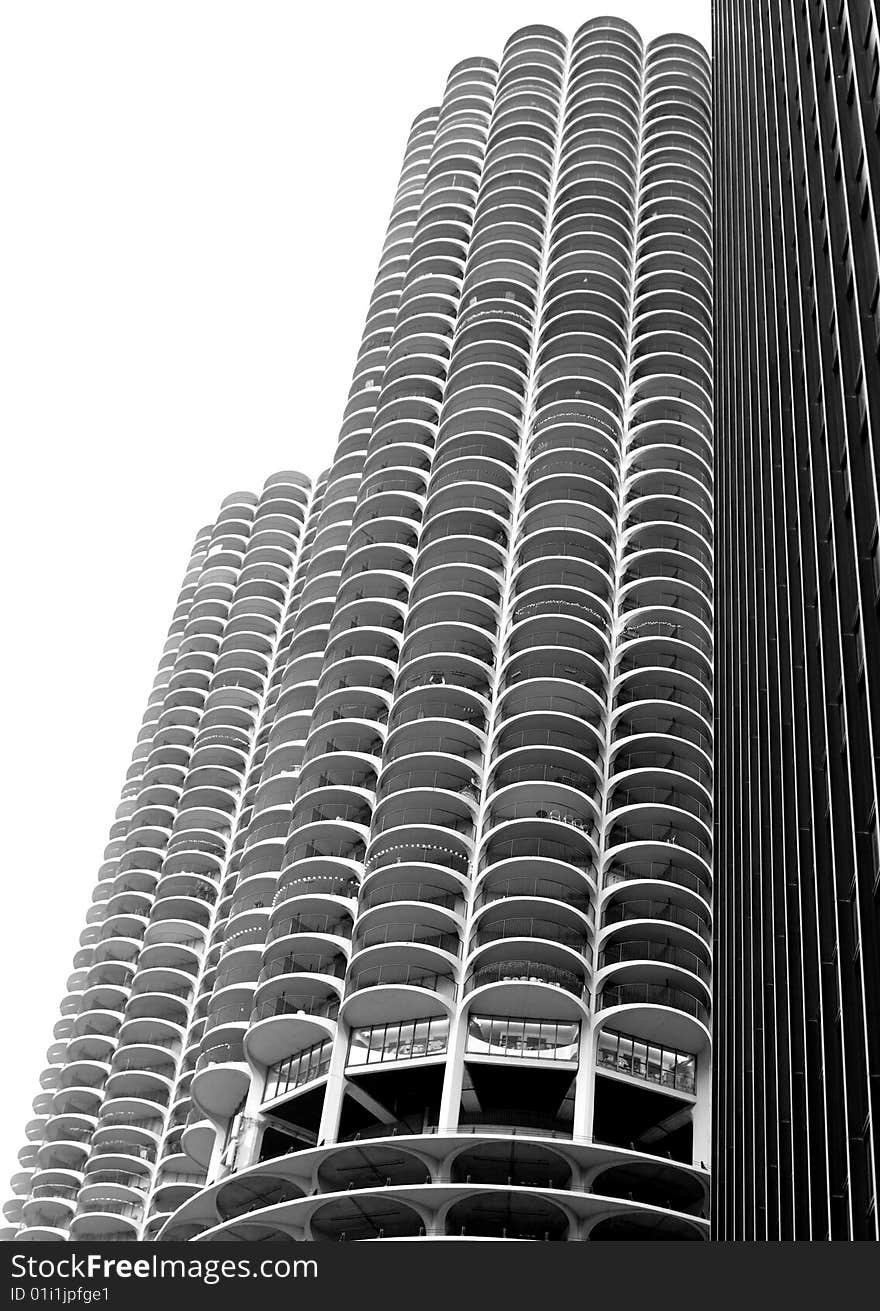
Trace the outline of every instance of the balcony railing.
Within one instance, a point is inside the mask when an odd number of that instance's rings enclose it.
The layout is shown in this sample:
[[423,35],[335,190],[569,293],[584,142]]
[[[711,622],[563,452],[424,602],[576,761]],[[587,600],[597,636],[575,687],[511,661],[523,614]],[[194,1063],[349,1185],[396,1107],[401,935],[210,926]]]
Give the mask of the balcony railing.
[[701,1021],[705,1025],[710,1025],[709,1007],[684,990],[663,985],[646,983],[633,983],[624,985],[615,985],[604,987],[597,1003],[597,1009],[602,1010],[621,1005],[635,1005],[652,1004],[681,1010]]
[[492,883],[491,887],[484,887],[474,902],[474,911],[484,906],[510,897],[532,897],[548,899],[563,903],[580,911],[593,923],[593,909],[591,899],[587,893],[579,892],[566,885],[554,880],[519,876]]
[[694,973],[704,981],[709,982],[711,978],[711,969],[704,959],[696,953],[685,948],[672,944],[653,941],[642,940],[624,942],[607,945],[601,953],[600,968],[613,965],[636,961],[660,961],[674,965]]
[[493,942],[510,938],[532,938],[560,943],[580,952],[584,952],[590,942],[585,930],[578,931],[550,920],[532,917],[511,917],[486,925],[481,923],[472,939],[471,949]]
[[92,1213],[108,1213],[139,1220],[143,1213],[143,1203],[125,1202],[115,1198],[109,1198],[91,1199],[80,1202],[76,1211],[76,1216]]
[[339,1002],[336,997],[324,998],[317,998],[305,995],[301,996],[289,994],[266,1000],[252,1011],[251,1024],[277,1016],[303,1014],[308,1016],[335,1020],[338,1014]]
[[681,847],[707,861],[711,861],[711,847],[710,843],[684,829],[674,829],[668,824],[640,824],[634,826],[612,823],[609,844],[615,846],[623,844],[645,842],[660,842]]
[[603,885],[606,889],[622,883],[638,880],[654,880],[675,884],[695,893],[707,900],[711,900],[711,881],[707,875],[684,869],[677,868],[666,862],[651,861],[637,867],[624,864],[616,864],[604,874]]
[[347,960],[343,955],[327,953],[311,953],[295,952],[273,960],[263,967],[257,981],[261,984],[282,975],[291,975],[301,973],[319,974],[343,978],[347,965]]
[[462,873],[466,872],[469,864],[468,856],[464,853],[440,844],[398,844],[387,847],[370,857],[365,866],[367,873],[398,864],[413,863],[420,863],[436,865]]
[[351,921],[348,917],[302,914],[288,917],[272,926],[266,936],[266,944],[268,945],[282,937],[300,934],[317,934],[347,937],[351,926]]
[[488,867],[509,859],[521,857],[553,860],[564,863],[584,873],[595,877],[595,867],[592,860],[579,851],[560,841],[536,834],[532,836],[526,836],[504,840],[490,840],[479,865],[479,872],[483,873]]
[[403,985],[424,988],[450,1000],[454,1000],[457,994],[457,985],[451,975],[428,971],[417,966],[389,964],[361,970],[350,978],[346,990],[347,995],[372,987],[391,985]]
[[711,810],[697,798],[672,787],[658,787],[636,786],[632,787],[614,789],[609,806],[613,810],[628,806],[653,804],[673,806],[686,811],[698,818],[708,826],[712,823]]
[[380,905],[391,904],[397,902],[424,902],[457,912],[464,912],[465,902],[462,894],[451,892],[447,889],[419,881],[396,883],[369,891],[364,895],[359,910],[364,911]]
[[38,1200],[42,1198],[58,1199],[66,1201],[76,1199],[79,1190],[75,1187],[51,1184],[37,1184],[31,1190],[29,1200]]
[[240,1064],[245,1062],[242,1040],[236,1042],[222,1043],[213,1045],[200,1054],[195,1069],[199,1072],[210,1066],[226,1063]]
[[604,925],[608,926],[626,921],[643,919],[674,923],[698,933],[708,944],[711,940],[711,930],[708,920],[694,911],[667,901],[663,902],[646,899],[636,899],[613,903],[606,907],[603,917]]
[[465,994],[485,985],[502,982],[529,983],[542,983],[565,990],[580,999],[588,1001],[590,994],[584,980],[575,973],[538,961],[526,959],[514,959],[479,966],[468,974],[464,987]]
[[357,897],[361,885],[357,878],[315,874],[307,877],[299,877],[285,881],[274,898],[274,904],[277,905],[296,896],[310,896],[314,895],[335,896],[352,899]]
[[362,931],[356,935],[353,945],[355,951],[390,943],[411,943],[436,948],[458,957],[461,950],[461,943],[457,933],[439,932],[435,925],[419,923],[414,924],[399,923],[386,924]]

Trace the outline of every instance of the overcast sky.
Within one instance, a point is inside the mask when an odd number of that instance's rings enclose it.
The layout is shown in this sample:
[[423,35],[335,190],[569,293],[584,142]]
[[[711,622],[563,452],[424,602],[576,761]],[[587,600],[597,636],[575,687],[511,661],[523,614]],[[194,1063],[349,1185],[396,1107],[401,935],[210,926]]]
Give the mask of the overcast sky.
[[331,458],[406,136],[415,113],[439,100],[448,69],[465,55],[499,56],[506,36],[526,22],[551,23],[570,34],[586,19],[609,12],[630,19],[647,38],[675,29],[709,42],[709,0],[594,3],[545,0],[446,0],[438,6],[407,0],[313,4],[292,0],[7,0],[0,7],[0,372],[0,417],[6,478],[3,796],[7,798],[0,950],[5,1027],[0,1130],[0,1201],[20,1147],[70,963],[194,534],[232,489],[258,489],[272,470],[297,467],[314,476]]

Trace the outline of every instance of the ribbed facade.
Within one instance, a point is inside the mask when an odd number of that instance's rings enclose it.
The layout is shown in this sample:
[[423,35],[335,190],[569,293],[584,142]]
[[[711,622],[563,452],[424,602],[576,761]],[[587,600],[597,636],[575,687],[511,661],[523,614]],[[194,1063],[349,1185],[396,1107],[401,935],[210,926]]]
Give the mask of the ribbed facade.
[[[713,609],[711,123],[709,57],[695,41],[670,35],[644,46],[628,24],[607,18],[588,23],[570,40],[542,25],[512,35],[500,63],[471,58],[452,69],[441,105],[415,119],[334,462],[314,494],[297,563],[272,575],[274,615],[240,700],[223,701],[228,755],[198,759],[208,696],[167,801],[140,790],[166,784],[146,769],[133,812],[153,857],[137,866],[156,894],[143,941],[151,943],[168,878],[203,880],[214,897],[204,923],[187,975],[188,1011],[161,988],[183,949],[145,961],[137,941],[118,1040],[104,1057],[68,1204],[52,1202],[59,1235],[217,1239],[503,1238],[564,1241],[707,1237],[711,1102]],[[153,1088],[142,1042],[160,1034],[179,1046],[181,1060],[150,1050],[165,1101],[125,1135],[105,1115]],[[100,1139],[144,1146],[147,1165],[112,1157],[112,1168],[149,1177],[136,1200],[91,1178]],[[44,1175],[29,1181],[19,1238],[45,1236]],[[130,1065],[119,1066],[135,997],[138,1008]],[[68,1054],[58,1077],[81,1079]],[[167,845],[153,838],[161,805]]]
[[296,619],[298,598],[294,572],[309,496],[308,479],[284,472],[269,479],[261,496],[241,492],[225,498],[216,522],[201,531],[196,541],[83,931],[38,1096],[13,1185],[19,1196],[3,1209],[22,1240],[135,1238],[167,1198],[182,1200],[205,1172],[178,1151],[173,1126],[186,1107],[205,979],[216,964],[215,927],[232,899],[243,829],[247,829],[266,745],[256,726],[269,721],[277,688],[267,676]]
[[880,573],[878,468],[880,420],[880,143],[880,42],[876,6],[868,0],[715,0],[718,571],[717,994],[715,1220],[718,1239],[876,1239],[880,1116],[880,841],[878,818],[880,743]]

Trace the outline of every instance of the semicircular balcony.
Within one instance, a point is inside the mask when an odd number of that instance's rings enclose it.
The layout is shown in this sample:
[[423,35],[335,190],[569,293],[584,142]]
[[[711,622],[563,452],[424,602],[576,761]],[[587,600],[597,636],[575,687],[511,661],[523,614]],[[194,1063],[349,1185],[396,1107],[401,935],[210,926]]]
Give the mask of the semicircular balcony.
[[584,890],[594,888],[596,875],[596,842],[587,830],[578,829],[562,820],[551,819],[549,809],[544,817],[536,812],[545,808],[534,801],[530,805],[533,814],[504,818],[483,842],[478,867],[481,890],[489,886],[499,886],[501,881],[523,877],[566,884],[580,883]]
[[137,1168],[123,1169],[113,1169],[100,1159],[90,1163],[81,1182],[78,1202],[83,1203],[95,1198],[113,1197],[135,1203],[142,1203],[149,1189],[151,1180],[151,1167],[145,1163],[137,1163]]
[[630,466],[623,490],[627,502],[660,499],[675,506],[686,524],[697,531],[709,528],[704,540],[711,541],[712,508],[711,473],[695,455],[681,452],[678,448],[659,445],[655,447],[643,447]]
[[247,1093],[251,1077],[251,1072],[244,1053],[243,1028],[239,1028],[235,1034],[224,1040],[215,1040],[213,1035],[207,1033],[200,1051],[190,1089],[190,1093],[194,1104],[205,1117],[213,1121],[225,1121],[237,1110]]
[[390,830],[371,842],[364,868],[366,877],[392,868],[399,878],[416,876],[420,881],[427,881],[447,871],[461,879],[467,877],[471,858],[472,844],[468,838],[436,826],[414,824],[402,829]]
[[27,1198],[23,1200],[20,1213],[22,1223],[29,1228],[66,1230],[77,1206],[78,1181],[74,1176],[60,1172],[46,1172],[32,1188]]
[[461,527],[454,535],[441,538],[432,543],[422,540],[418,559],[420,572],[443,566],[462,565],[470,570],[479,569],[492,576],[500,583],[503,576],[506,542],[500,534],[494,542],[483,536],[470,534]]
[[318,937],[325,946],[332,945],[342,949],[350,938],[353,915],[353,909],[348,902],[341,905],[328,904],[322,899],[311,900],[305,896],[293,900],[292,905],[283,897],[275,902],[265,941],[265,948],[272,946],[284,953],[294,951],[303,934],[313,938]]
[[[713,659],[712,624],[704,618],[683,612],[674,606],[660,579],[655,588],[642,584],[640,600],[645,602],[643,607],[625,612],[624,625],[620,633],[618,673],[628,672],[632,669],[653,667],[679,669],[689,674],[706,687],[710,682],[709,672]],[[658,602],[652,601],[651,592]]]
[[[697,977],[707,990],[711,987],[711,951],[703,936],[681,921],[689,917],[678,913],[674,919],[671,908],[665,920],[623,918],[611,923],[604,919],[598,946],[598,969],[603,981],[610,983],[644,977],[652,979],[655,975],[646,973],[648,965],[667,971],[671,987],[680,982],[680,970]],[[686,983],[691,988],[694,982],[689,978]]]
[[711,1012],[710,993],[688,972],[657,961],[625,968],[612,966],[596,976],[596,1013],[601,1024],[654,1044],[698,1054],[709,1044],[711,1036]]
[[117,1048],[113,1060],[113,1071],[167,1064],[167,1057],[176,1058],[181,1052],[184,1033],[183,1027],[160,1016],[144,1016],[126,1020],[120,1029]]
[[702,895],[685,885],[660,878],[638,879],[638,867],[630,871],[634,878],[606,879],[601,898],[601,922],[603,929],[619,926],[638,927],[645,921],[661,925],[677,925],[699,938],[706,947],[710,947],[712,940],[712,917],[704,891]]
[[136,1151],[144,1150],[156,1152],[164,1126],[163,1112],[139,1096],[118,1096],[107,1098],[100,1109],[100,1114],[91,1141],[91,1149],[93,1153],[106,1144],[113,1145],[121,1141],[131,1145]]
[[604,420],[598,423],[598,415],[587,416],[552,413],[535,420],[528,441],[527,478],[532,479],[544,471],[590,476],[609,489],[615,489],[620,458],[618,440]]
[[288,840],[279,887],[285,886],[292,877],[309,880],[319,876],[337,880],[351,880],[360,874],[365,852],[365,837],[362,826],[345,823],[335,823],[330,819],[316,821],[300,831],[294,830]]
[[[323,1242],[363,1241],[372,1239],[418,1237],[425,1234],[425,1223],[419,1211],[401,1199],[385,1195],[374,1196],[367,1194],[349,1198],[341,1197],[329,1200],[315,1210],[310,1219],[308,1236],[312,1241]],[[288,1234],[282,1235],[289,1240]]]
[[524,937],[494,940],[490,938],[472,953],[464,984],[464,992],[470,1011],[487,1011],[494,1015],[537,1017],[552,1019],[582,1019],[589,1004],[591,967],[583,952],[545,938]]
[[183,872],[203,875],[218,880],[227,856],[228,828],[224,831],[203,827],[194,827],[174,834],[168,842],[163,865],[164,872],[171,873]]
[[[694,707],[698,713],[711,722],[711,709],[707,715],[705,707],[712,704],[708,689],[711,685],[711,663],[695,646],[655,632],[651,636],[640,639],[636,637],[622,647],[618,657],[614,693],[615,704],[629,704],[644,697],[651,700],[661,700],[652,694],[654,688],[664,686],[670,689],[670,699],[677,705],[685,704]],[[668,612],[661,612],[660,621],[667,622]]]
[[155,1162],[158,1149],[152,1135],[140,1132],[130,1125],[125,1127],[116,1126],[114,1132],[104,1132],[92,1141],[88,1164],[89,1175],[97,1170],[123,1173],[148,1172]]
[[93,960],[96,962],[115,961],[134,963],[137,959],[147,922],[145,917],[127,913],[114,916],[103,924],[96,934]]
[[365,949],[390,944],[422,942],[456,958],[460,956],[464,906],[463,899],[452,900],[448,897],[421,901],[412,889],[412,895],[393,898],[373,899],[368,906],[362,898],[352,942],[353,955]]
[[444,1231],[447,1237],[464,1238],[499,1239],[540,1242],[563,1242],[569,1240],[573,1224],[565,1208],[547,1198],[530,1193],[493,1189],[489,1191],[475,1191],[472,1195],[456,1201],[446,1213]]
[[347,978],[342,1010],[347,1024],[358,1027],[377,1023],[390,1014],[401,1020],[416,1018],[439,1010],[451,1015],[457,995],[458,960],[453,953],[425,942],[413,941],[403,943],[386,943],[362,949],[352,961]]
[[189,1100],[191,1107],[183,1124],[180,1141],[181,1148],[193,1162],[205,1169],[210,1163],[216,1136],[216,1130],[213,1122],[205,1118],[204,1113],[192,1103],[191,1097]]
[[491,446],[487,447],[485,453],[467,452],[467,445],[459,439],[446,445],[442,455],[436,458],[432,467],[430,486],[433,494],[448,493],[450,489],[465,485],[472,487],[480,486],[491,489],[503,498],[499,504],[503,507],[509,507],[515,488],[515,475],[507,462],[490,454]]
[[690,889],[711,903],[711,840],[702,825],[691,816],[676,808],[650,804],[624,808],[610,818],[606,828],[603,870],[603,886],[608,887],[620,882],[675,883]]
[[[571,847],[568,862],[582,868],[585,861],[595,863],[600,816],[598,799],[583,793],[569,782],[546,782],[537,788],[533,779],[494,788],[483,820],[482,839],[516,840],[519,836],[537,831],[549,839]],[[540,821],[539,830],[535,829],[534,821]]]
[[155,1063],[151,1060],[150,1067],[124,1069],[112,1072],[107,1079],[105,1089],[107,1098],[137,1099],[149,1105],[153,1114],[168,1108],[175,1071],[174,1061],[167,1059],[168,1053],[155,1057]]
[[564,596],[558,599],[552,594],[535,603],[535,610],[523,608],[505,641],[502,657],[505,661],[520,653],[535,649],[574,650],[590,657],[601,670],[607,670],[610,658],[609,623],[602,613],[600,602],[582,600],[572,604]]
[[[680,526],[671,534],[664,525],[656,524],[635,529],[629,539],[623,561],[624,568],[621,580],[622,595],[626,596],[625,610],[655,606],[676,606],[678,602],[666,598],[684,598],[683,609],[702,618],[706,611],[695,604],[689,589],[710,598],[712,593],[711,554],[696,545],[696,534],[687,535]],[[631,599],[632,589],[637,599]]]
[[76,1212],[70,1222],[70,1236],[72,1240],[87,1241],[135,1241],[138,1237],[144,1209],[144,1201],[132,1202],[109,1192],[78,1203]]
[[[702,1219],[708,1219],[708,1201],[706,1181],[665,1161],[636,1160],[616,1164],[596,1174],[591,1185],[590,1193],[632,1202],[645,1206],[694,1215]],[[685,1226],[676,1224],[676,1217],[668,1217],[668,1230],[663,1234],[664,1218],[633,1214],[600,1221],[591,1234],[591,1239],[623,1237],[629,1232],[630,1237],[667,1236],[685,1237]]]
[[711,761],[712,743],[713,705],[707,682],[688,671],[655,663],[653,667],[628,669],[620,673],[615,686],[612,719],[612,742],[653,734],[665,736],[686,742],[697,748]]
[[[257,1003],[252,1012],[244,1046],[248,1060],[259,1066],[270,1066],[304,1048],[333,1036],[342,992],[342,973],[334,972],[340,968],[329,954],[302,957],[303,965],[299,968],[297,956],[278,958],[280,973],[266,978],[259,991]],[[344,959],[339,953],[337,961]]]
[[483,948],[508,939],[536,939],[542,942],[554,942],[588,960],[592,949],[594,919],[589,904],[580,907],[555,899],[521,894],[491,901],[482,901],[472,920],[468,953],[472,959]]
[[[397,774],[401,787],[388,793],[377,805],[371,828],[371,850],[386,835],[405,841],[409,830],[442,830],[446,834],[453,834],[472,850],[476,829],[476,814],[478,802],[478,781],[472,773],[468,778],[469,795],[463,795],[431,785],[430,757],[418,756],[407,758],[413,767],[409,772],[410,785],[406,787],[407,774]],[[430,766],[427,770],[420,770],[419,765],[424,761]]]
[[546,750],[539,746],[520,748],[506,753],[493,764],[486,791],[489,798],[494,798],[496,794],[515,795],[509,789],[517,789],[519,794],[539,792],[550,803],[546,814],[569,812],[568,802],[575,796],[575,808],[583,812],[585,800],[593,805],[587,809],[597,827],[600,776],[599,759],[564,750],[560,750],[555,760],[548,762]]
[[35,1149],[33,1164],[41,1169],[59,1169],[73,1171],[81,1171],[88,1152],[93,1131],[97,1122],[95,1116],[71,1113],[51,1115],[46,1121],[44,1141]]

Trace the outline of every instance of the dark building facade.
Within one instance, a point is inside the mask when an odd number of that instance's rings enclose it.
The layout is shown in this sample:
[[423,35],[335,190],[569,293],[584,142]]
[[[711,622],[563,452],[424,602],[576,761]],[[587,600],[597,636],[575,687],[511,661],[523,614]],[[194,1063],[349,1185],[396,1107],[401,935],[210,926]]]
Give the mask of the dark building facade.
[[878,458],[880,453],[880,260],[877,249],[880,200],[880,32],[872,0],[715,0],[717,597],[716,1018],[714,1212],[717,1239],[876,1239],[880,1108],[880,976],[878,970],[880,687]]

